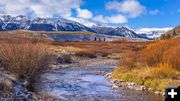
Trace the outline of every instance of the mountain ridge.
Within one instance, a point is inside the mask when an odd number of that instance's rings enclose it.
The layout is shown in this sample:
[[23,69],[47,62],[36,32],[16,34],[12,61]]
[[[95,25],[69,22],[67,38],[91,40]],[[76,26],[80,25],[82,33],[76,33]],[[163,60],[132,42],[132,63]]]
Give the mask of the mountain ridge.
[[131,37],[135,38],[139,38],[139,36],[132,30],[128,29],[128,28],[123,26],[119,27],[115,27],[115,28],[102,25],[95,25],[93,26],[92,27],[92,28],[96,33],[101,34],[111,35],[116,36]]
[[180,36],[180,25],[177,26],[164,34],[160,36],[160,39],[164,39],[175,38],[179,38]]
[[[154,31],[142,33],[139,33],[134,30],[124,26],[117,27],[113,27],[100,24],[99,25],[95,25],[91,27],[88,27],[78,22],[62,18],[45,18],[37,17],[32,19],[22,15],[17,16],[13,17],[9,15],[0,15],[0,31],[19,30],[23,30],[42,31],[73,31],[71,32],[78,31],[91,32],[99,34],[103,34],[107,35],[118,36],[134,38],[141,38],[150,39],[154,39],[161,36],[162,33],[158,31]],[[149,34],[150,33],[152,34]]]
[[92,30],[88,27],[87,27],[84,25],[74,21],[69,20],[62,18],[43,18],[37,17],[33,19],[28,18],[28,17],[20,15],[21,16],[12,17],[9,15],[2,15],[4,16],[0,16],[0,28],[2,31],[11,30],[23,29],[37,31],[88,31],[93,32],[93,30]]

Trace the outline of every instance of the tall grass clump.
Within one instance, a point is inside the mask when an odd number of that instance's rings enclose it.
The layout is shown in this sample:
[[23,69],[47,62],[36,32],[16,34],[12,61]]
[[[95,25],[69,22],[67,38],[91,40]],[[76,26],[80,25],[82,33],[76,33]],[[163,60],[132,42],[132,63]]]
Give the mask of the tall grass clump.
[[[162,62],[164,55],[164,53],[170,49],[170,48],[179,46],[180,44],[180,39],[172,39],[170,40],[165,40],[156,42],[149,45],[144,49],[141,51],[141,54],[142,62],[149,66],[153,66],[157,65]],[[170,52],[166,54],[171,54]]]
[[26,80],[29,82],[33,82],[38,76],[40,74],[45,70],[47,69],[48,65],[51,61],[51,54],[48,49],[46,45],[42,43],[34,43],[29,40],[24,40],[14,39],[16,40],[11,40],[0,42],[0,61],[1,61],[0,65],[3,67],[12,74],[16,76],[19,80]]
[[156,90],[164,91],[164,88],[168,86],[178,86],[180,85],[179,81],[180,73],[180,51],[179,53],[180,47],[180,37],[176,39],[163,40],[157,41],[148,45],[143,49],[138,51],[132,51],[128,52],[124,55],[120,61],[120,63],[119,68],[115,69],[112,74],[113,78],[117,79],[121,79],[125,81],[131,82],[135,82],[140,85],[144,85],[148,87],[150,87]]
[[130,70],[136,67],[137,66],[138,56],[137,52],[135,51],[128,51],[130,52],[126,52],[123,57],[120,61],[120,66],[121,66],[125,69],[129,69]]
[[167,64],[160,64],[156,66],[147,70],[147,75],[149,75],[149,77],[158,78],[162,79],[167,78],[165,79],[170,78],[172,79],[177,77],[177,75],[178,75],[176,71],[171,65]]
[[163,60],[163,63],[171,64],[173,68],[174,68],[180,71],[180,51],[179,53],[180,49],[180,45],[173,47],[164,52],[162,62]]

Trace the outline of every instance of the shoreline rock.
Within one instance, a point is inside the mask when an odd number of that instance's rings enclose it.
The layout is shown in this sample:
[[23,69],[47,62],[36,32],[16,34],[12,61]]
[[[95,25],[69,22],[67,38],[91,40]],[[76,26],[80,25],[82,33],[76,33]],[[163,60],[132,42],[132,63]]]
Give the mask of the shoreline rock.
[[158,95],[164,96],[166,94],[164,92],[156,91],[151,88],[146,87],[143,85],[138,85],[134,82],[126,82],[122,80],[114,79],[112,77],[112,73],[106,73],[108,74],[104,75],[107,80],[112,84],[112,89],[118,89],[123,87],[129,89],[142,91],[146,91],[151,92]]

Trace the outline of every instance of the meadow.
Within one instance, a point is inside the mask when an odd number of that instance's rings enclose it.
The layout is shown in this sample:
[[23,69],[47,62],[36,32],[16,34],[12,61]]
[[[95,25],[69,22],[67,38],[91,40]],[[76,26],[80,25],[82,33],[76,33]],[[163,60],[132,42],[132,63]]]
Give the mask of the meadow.
[[[42,37],[38,35],[35,37],[29,36],[30,34],[24,36],[23,34],[16,35],[16,33],[13,38],[8,36],[4,33],[5,35],[1,34],[0,47],[0,74],[5,72],[10,76],[23,83],[26,83],[25,87],[29,90],[33,92],[33,83],[38,79],[41,74],[49,69],[49,65],[55,62],[60,62],[71,63],[75,61],[80,61],[76,58],[96,58],[101,57],[118,60],[118,67],[113,70],[112,74],[113,78],[129,82],[135,82],[139,85],[144,85],[152,88],[155,90],[164,91],[164,88],[168,86],[176,86],[180,85],[180,53],[178,52],[180,49],[180,38],[173,39],[144,42],[139,42],[117,41],[94,41],[76,42],[72,42],[52,41],[46,37]],[[13,84],[5,78],[0,77],[0,87],[1,91],[12,92],[12,88]]]
[[144,48],[140,50],[136,51],[130,51],[124,54],[117,69],[116,68],[113,72],[113,78],[118,79],[120,79],[129,82],[135,82],[140,85],[145,85],[146,87],[150,87],[154,89],[155,90],[164,91],[166,86],[179,86],[180,84],[180,53],[178,52],[180,49],[180,39],[178,38],[176,39],[162,40],[156,41],[148,45]]

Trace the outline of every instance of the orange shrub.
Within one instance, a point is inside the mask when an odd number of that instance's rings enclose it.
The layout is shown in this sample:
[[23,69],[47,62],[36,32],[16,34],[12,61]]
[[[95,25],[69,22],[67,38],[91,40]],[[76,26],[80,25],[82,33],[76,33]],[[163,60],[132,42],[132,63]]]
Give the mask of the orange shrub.
[[148,65],[149,66],[153,66],[158,64],[162,62],[162,57],[163,59],[164,52],[173,47],[177,47],[180,43],[180,37],[179,39],[175,39],[160,41],[153,43],[149,45],[144,49],[141,51],[142,62]]
[[125,67],[125,69],[134,69],[132,68],[136,67],[138,57],[137,52],[131,51],[130,51],[126,53],[123,57],[120,63],[121,66]]
[[20,42],[6,43],[7,42],[1,43],[0,44],[0,65],[10,72],[11,73],[16,75],[18,79],[29,80],[27,81],[32,82],[42,71],[46,70],[48,66],[51,61],[51,54],[47,48],[44,44],[37,43],[25,42],[21,40],[22,42],[18,41]]
[[169,63],[168,64],[172,65],[172,67],[178,69],[176,70],[180,70],[180,51],[179,53],[180,49],[180,45],[173,47],[168,50],[164,52],[163,58],[163,62],[165,63]]

